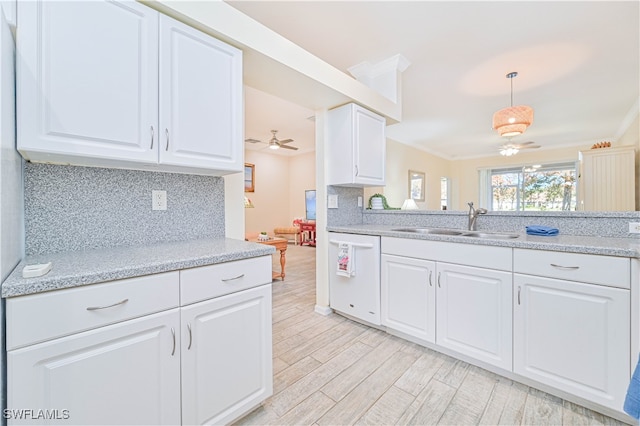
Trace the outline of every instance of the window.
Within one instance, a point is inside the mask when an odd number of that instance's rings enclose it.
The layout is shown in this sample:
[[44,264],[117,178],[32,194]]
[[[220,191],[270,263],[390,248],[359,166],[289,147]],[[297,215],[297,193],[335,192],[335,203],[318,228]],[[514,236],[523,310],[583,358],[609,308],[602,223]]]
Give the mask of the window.
[[448,199],[449,199],[448,178],[446,177],[441,177],[440,186],[440,197],[441,201],[440,202],[442,211],[447,209]]
[[480,198],[495,211],[559,211],[576,210],[576,163],[570,162],[553,164],[491,169],[480,170],[481,193],[485,193],[485,197]]

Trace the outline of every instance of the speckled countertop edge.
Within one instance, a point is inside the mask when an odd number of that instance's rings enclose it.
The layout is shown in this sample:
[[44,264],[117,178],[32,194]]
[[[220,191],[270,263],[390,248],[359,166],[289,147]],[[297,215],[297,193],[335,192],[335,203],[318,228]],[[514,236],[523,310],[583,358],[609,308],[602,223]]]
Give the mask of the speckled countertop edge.
[[331,232],[338,232],[393,237],[439,241],[518,248],[556,251],[576,253],[604,255],[610,256],[640,258],[640,241],[627,238],[618,238],[564,235],[552,236],[534,236],[520,233],[518,238],[512,239],[497,239],[439,235],[392,231],[399,226],[379,225],[351,225],[349,226],[328,226],[327,230]]
[[[65,252],[46,255],[29,256],[20,263],[2,284],[2,297],[6,298],[103,282],[183,269],[273,254],[276,249],[272,246],[226,238],[154,244],[143,246],[113,248],[94,250]],[[51,271],[41,278],[22,278],[22,270],[25,265],[50,262],[54,263]]]

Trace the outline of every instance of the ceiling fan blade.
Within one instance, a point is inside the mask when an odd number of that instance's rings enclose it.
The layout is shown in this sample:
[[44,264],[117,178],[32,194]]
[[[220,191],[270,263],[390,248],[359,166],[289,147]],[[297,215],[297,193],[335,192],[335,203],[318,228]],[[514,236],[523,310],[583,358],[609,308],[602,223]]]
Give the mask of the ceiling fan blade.
[[298,148],[296,147],[285,145],[280,145],[280,148],[294,150],[298,150]]
[[284,144],[293,142],[295,140],[291,139],[286,139],[284,140],[277,141],[281,144]]
[[529,146],[520,146],[519,149],[534,149],[542,147],[539,145],[531,145]]
[[262,141],[254,139],[248,138],[250,139],[245,139],[245,142],[252,143],[262,143]]

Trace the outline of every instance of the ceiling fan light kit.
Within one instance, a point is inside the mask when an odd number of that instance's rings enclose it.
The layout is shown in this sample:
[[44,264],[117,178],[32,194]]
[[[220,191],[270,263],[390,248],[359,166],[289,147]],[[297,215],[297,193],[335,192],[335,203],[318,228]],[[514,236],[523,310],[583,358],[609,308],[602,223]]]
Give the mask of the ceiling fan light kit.
[[279,130],[271,130],[272,134],[272,138],[267,142],[263,142],[259,140],[250,138],[245,140],[245,142],[250,143],[266,143],[269,149],[277,150],[281,148],[293,150],[298,150],[298,148],[293,146],[289,146],[285,144],[287,144],[295,141],[292,139],[277,140],[276,134]]
[[519,149],[514,147],[505,147],[500,150],[500,154],[504,156],[511,156],[517,154],[519,151]]
[[531,107],[524,105],[513,106],[513,78],[517,76],[518,72],[510,72],[505,76],[511,80],[511,106],[500,110],[494,113],[492,126],[494,130],[497,130],[500,135],[504,137],[510,137],[522,134],[533,122],[533,110]]

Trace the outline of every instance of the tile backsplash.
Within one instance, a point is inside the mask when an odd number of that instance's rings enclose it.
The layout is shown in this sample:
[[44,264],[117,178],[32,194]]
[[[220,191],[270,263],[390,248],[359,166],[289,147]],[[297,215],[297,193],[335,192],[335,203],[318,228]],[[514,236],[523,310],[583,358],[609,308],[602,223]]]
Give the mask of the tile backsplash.
[[[25,186],[25,251],[27,255],[66,251],[93,249],[195,239],[225,237],[224,198],[224,180],[219,177],[157,172],[26,163],[24,180]],[[163,190],[167,192],[167,211],[152,211],[152,190]]]

